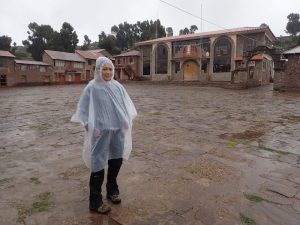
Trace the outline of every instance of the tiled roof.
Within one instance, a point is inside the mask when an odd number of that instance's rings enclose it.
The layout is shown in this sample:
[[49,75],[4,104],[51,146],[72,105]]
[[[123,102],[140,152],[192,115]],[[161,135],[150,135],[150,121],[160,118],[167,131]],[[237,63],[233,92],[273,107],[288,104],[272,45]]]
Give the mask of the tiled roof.
[[46,53],[53,59],[63,60],[67,61],[84,62],[86,61],[79,55],[75,53],[61,52],[59,51],[45,50],[45,54]]
[[291,49],[284,52],[283,54],[300,54],[300,46],[298,46],[296,47]]
[[95,59],[95,61],[98,57],[103,56],[105,56],[102,53],[94,51],[86,50],[87,51],[81,50],[76,50],[76,54],[77,53],[81,56],[86,59]]
[[243,61],[243,56],[236,56],[234,59],[234,61]]
[[3,57],[14,57],[12,58],[16,57],[8,51],[6,51],[0,50],[0,56]]
[[174,41],[189,40],[197,38],[202,38],[214,36],[224,34],[243,34],[256,32],[260,32],[264,31],[269,30],[274,39],[276,39],[274,35],[268,27],[242,27],[240,28],[225,29],[223,30],[213,31],[198,33],[182,35],[176,36],[164,37],[136,43],[136,46],[146,45],[163,41]]
[[24,60],[15,60],[16,63],[19,64],[35,65],[52,66],[51,65],[40,61],[36,61]]
[[258,55],[254,55],[251,59],[251,60],[256,61],[258,61],[263,60],[263,56],[260,54],[256,54]]
[[118,55],[113,56],[116,57],[132,56],[139,56],[140,54],[140,52],[135,50],[131,50],[133,51],[129,51]]

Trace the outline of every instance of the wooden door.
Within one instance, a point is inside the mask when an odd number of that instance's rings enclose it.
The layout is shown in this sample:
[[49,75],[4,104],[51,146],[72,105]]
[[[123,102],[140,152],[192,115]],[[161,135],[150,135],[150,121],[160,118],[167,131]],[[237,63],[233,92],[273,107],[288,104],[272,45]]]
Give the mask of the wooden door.
[[198,76],[199,72],[198,64],[196,62],[192,61],[188,61],[184,63],[183,68],[183,79],[187,81],[198,80]]

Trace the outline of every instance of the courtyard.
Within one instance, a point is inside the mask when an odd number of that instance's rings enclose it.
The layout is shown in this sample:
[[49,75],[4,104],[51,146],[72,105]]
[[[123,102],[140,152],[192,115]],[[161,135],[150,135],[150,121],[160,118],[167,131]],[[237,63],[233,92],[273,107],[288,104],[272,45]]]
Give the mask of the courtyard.
[[0,88],[1,109],[0,114],[0,210],[1,224],[6,225],[16,224],[37,225],[156,225],[160,224],[197,225],[238,225],[242,224],[279,225],[300,225],[300,93],[273,92],[271,85],[247,90],[233,90],[214,87],[190,86],[137,82],[124,84],[138,111],[138,116],[134,122],[133,133],[133,149],[130,159],[123,164],[119,177],[119,183],[122,200],[121,205],[111,205],[113,211],[106,216],[90,213],[88,209],[89,173],[82,160],[82,150],[84,131],[81,125],[69,122],[85,85],[49,86],[9,88]]

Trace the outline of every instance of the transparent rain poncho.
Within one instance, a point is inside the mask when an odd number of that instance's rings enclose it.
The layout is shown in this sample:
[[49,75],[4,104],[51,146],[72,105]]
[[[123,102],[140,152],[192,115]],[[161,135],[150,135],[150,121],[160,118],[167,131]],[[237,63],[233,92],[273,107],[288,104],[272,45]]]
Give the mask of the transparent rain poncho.
[[126,160],[128,159],[132,149],[132,137],[131,133],[132,129],[132,121],[137,115],[135,107],[132,101],[123,86],[118,82],[112,78],[110,81],[105,81],[102,77],[102,69],[105,64],[109,64],[112,65],[114,77],[114,66],[108,58],[104,57],[100,57],[96,60],[96,64],[94,78],[85,88],[80,98],[76,112],[72,117],[71,122],[79,122],[86,128],[83,152],[83,158],[86,165],[90,168],[93,173],[104,169],[106,162],[110,159],[122,158]]

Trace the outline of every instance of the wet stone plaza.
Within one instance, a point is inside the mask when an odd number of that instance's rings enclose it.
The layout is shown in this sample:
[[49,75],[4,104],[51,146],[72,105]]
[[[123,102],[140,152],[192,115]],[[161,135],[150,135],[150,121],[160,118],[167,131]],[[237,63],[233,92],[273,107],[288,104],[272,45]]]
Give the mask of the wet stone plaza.
[[124,83],[138,111],[138,116],[134,122],[133,133],[133,151],[128,161],[124,162],[118,179],[122,200],[120,206],[108,203],[113,209],[108,215],[100,215],[89,212],[88,206],[89,182],[89,171],[82,162],[82,151],[84,130],[79,124],[69,122],[85,85],[47,86],[33,87],[0,88],[1,111],[0,115],[0,224],[7,225],[142,225],[237,225],[245,224],[274,225],[300,225],[300,93],[274,92],[271,85],[247,90],[233,90],[214,87],[184,86],[169,84],[155,84],[144,82]]

